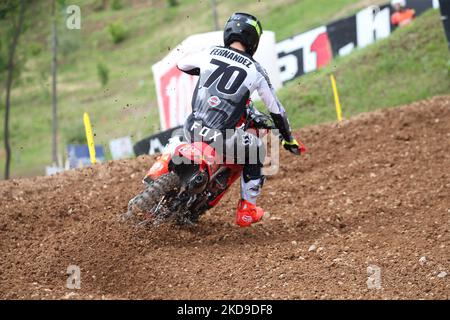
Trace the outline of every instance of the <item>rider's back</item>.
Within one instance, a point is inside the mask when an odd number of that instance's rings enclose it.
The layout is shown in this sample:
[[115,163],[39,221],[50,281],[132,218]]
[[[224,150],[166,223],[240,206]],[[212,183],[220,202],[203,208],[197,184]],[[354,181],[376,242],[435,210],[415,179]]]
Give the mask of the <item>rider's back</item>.
[[210,49],[184,59],[177,64],[181,70],[192,70],[192,74],[199,74],[199,79],[193,95],[192,104],[193,112],[192,116],[197,120],[201,121],[207,127],[221,130],[235,127],[245,113],[246,103],[253,91],[260,88],[263,80],[270,91],[270,83],[265,72],[259,64],[249,55],[241,51],[227,47],[215,46]]

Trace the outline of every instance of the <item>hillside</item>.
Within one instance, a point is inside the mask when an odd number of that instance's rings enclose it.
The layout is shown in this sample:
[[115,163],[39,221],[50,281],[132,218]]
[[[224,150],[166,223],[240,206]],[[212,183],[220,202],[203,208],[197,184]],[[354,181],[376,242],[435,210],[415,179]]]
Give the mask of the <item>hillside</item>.
[[[239,188],[236,184],[218,206],[201,218],[198,225],[188,228],[165,225],[155,229],[148,229],[118,222],[118,215],[126,210],[128,200],[142,190],[141,177],[153,160],[149,156],[131,160],[111,162],[79,170],[73,170],[51,177],[38,177],[0,182],[0,299],[112,299],[116,298],[155,299],[450,299],[450,288],[448,279],[450,235],[448,220],[450,212],[450,96],[442,96],[398,108],[362,114],[339,125],[333,124],[307,127],[296,133],[309,147],[309,154],[299,158],[283,151],[279,173],[266,181],[259,203],[272,217],[247,229],[237,228],[233,223]],[[81,270],[81,289],[74,291],[65,289],[68,265],[78,265]],[[381,289],[370,289],[367,285],[367,268],[374,265],[381,269]]]
[[[170,48],[192,33],[211,31],[212,23],[209,1],[185,0],[176,8],[166,8],[166,1],[159,0],[147,1],[139,0],[121,1],[125,5],[119,10],[96,11],[97,0],[71,1],[82,9],[82,27],[80,31],[66,29],[62,15],[60,21],[59,96],[60,154],[67,142],[84,142],[82,115],[87,110],[91,115],[97,142],[106,146],[110,139],[129,134],[136,141],[158,130],[158,119],[151,65],[165,55]],[[342,97],[345,116],[377,108],[398,105],[449,91],[448,52],[437,12],[433,12],[422,18],[413,26],[397,33],[391,38],[336,62],[328,68],[290,83],[280,94],[291,116],[291,121],[296,127],[334,119],[333,103],[327,74],[335,68]],[[28,57],[20,80],[14,88],[12,101],[11,128],[13,152],[12,175],[19,176],[42,174],[44,166],[51,163],[51,128],[49,26],[48,0],[34,2],[27,15],[27,30],[21,41],[20,52]],[[237,9],[251,12],[260,17],[266,29],[276,31],[278,41],[328,21],[343,17],[369,4],[384,2],[377,0],[304,0],[250,1],[236,0],[232,1],[217,1],[220,25],[224,23],[229,14]],[[110,24],[119,22],[123,24],[129,36],[119,44],[112,44],[108,30]],[[97,74],[100,64],[109,69],[109,83],[102,88]],[[4,166],[4,150],[0,148],[0,168]],[[1,100],[0,117],[5,112]],[[399,88],[398,95],[392,88]]]
[[294,80],[280,91],[280,98],[287,107],[293,126],[298,128],[302,125],[336,120],[336,116],[332,91],[329,76],[332,72],[336,76],[344,117],[350,117],[357,113],[400,105],[409,103],[439,94],[450,94],[450,56],[446,44],[446,40],[440,19],[439,11],[431,10],[418,19],[414,24],[403,29],[397,30],[388,38],[345,57],[341,57],[333,61],[329,66]]

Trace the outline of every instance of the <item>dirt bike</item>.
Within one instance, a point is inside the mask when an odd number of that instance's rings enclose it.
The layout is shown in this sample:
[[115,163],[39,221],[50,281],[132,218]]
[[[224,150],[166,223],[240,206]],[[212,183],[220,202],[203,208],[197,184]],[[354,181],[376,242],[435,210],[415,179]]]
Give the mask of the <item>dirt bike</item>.
[[[180,224],[193,224],[197,222],[200,216],[219,202],[229,188],[241,175],[243,168],[242,164],[227,163],[219,164],[215,160],[219,155],[214,148],[204,142],[181,142],[180,139],[171,138],[165,152],[160,156],[147,173],[143,180],[146,186],[145,190],[130,200],[128,206],[128,210],[121,218],[126,221],[138,212],[145,217],[139,224],[149,224],[158,225],[164,222],[172,220]],[[244,123],[241,128],[245,131],[249,129],[255,130],[260,137],[268,133],[269,129],[276,129],[270,116],[260,112],[249,102]]]

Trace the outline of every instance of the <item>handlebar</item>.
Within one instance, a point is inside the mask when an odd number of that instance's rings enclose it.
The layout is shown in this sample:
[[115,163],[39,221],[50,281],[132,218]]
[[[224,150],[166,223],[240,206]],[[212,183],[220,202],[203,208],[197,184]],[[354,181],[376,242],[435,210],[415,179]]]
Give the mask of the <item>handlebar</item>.
[[257,129],[266,129],[270,130],[272,129],[276,129],[276,127],[273,120],[271,116],[257,110],[254,106],[252,102],[250,102],[247,106],[247,111],[246,120],[244,128],[244,131],[251,127]]

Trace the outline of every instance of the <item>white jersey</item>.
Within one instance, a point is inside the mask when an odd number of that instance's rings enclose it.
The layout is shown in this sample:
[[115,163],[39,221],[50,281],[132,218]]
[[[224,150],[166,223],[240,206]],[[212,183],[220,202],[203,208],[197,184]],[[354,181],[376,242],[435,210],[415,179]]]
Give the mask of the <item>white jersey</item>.
[[285,118],[285,110],[277,97],[266,72],[251,56],[241,51],[232,48],[216,46],[208,50],[185,57],[178,62],[178,68],[182,71],[194,75],[200,75],[192,100],[193,118],[200,121],[206,126],[220,130],[234,128],[245,114],[247,101],[255,89],[271,113]]

